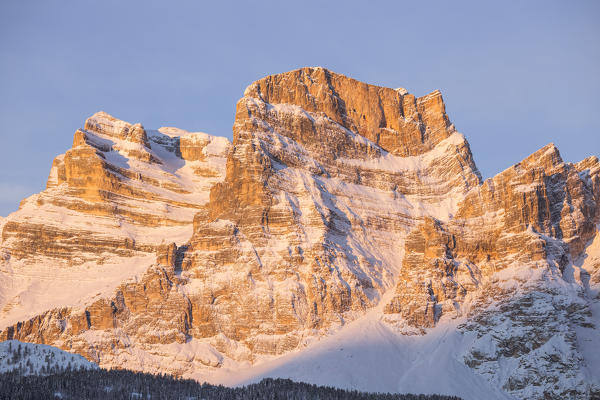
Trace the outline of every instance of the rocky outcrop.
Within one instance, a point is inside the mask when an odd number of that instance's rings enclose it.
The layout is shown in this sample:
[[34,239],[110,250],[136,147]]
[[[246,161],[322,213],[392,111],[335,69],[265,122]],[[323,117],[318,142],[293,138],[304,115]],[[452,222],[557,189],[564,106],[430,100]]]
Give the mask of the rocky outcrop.
[[[426,334],[440,324],[458,322],[465,335],[473,335],[473,345],[461,361],[507,391],[523,397],[552,398],[567,395],[557,383],[563,367],[572,371],[563,377],[578,395],[594,389],[584,377],[585,363],[573,339],[578,330],[591,327],[589,295],[598,275],[595,260],[578,266],[576,260],[587,255],[600,223],[600,164],[594,156],[575,164],[564,163],[552,144],[483,183],[466,140],[450,123],[439,91],[417,98],[401,89],[391,89],[365,84],[321,68],[305,68],[264,78],[250,85],[237,105],[232,144],[209,135],[166,128],[154,131],[120,121],[104,113],[94,114],[75,135],[73,148],[55,159],[46,191],[31,197],[4,223],[2,249],[10,280],[33,264],[51,268],[87,268],[156,252],[156,257],[86,301],[64,301],[58,306],[34,306],[28,314],[18,313],[21,298],[7,290],[1,293],[5,316],[1,337],[53,344],[82,354],[104,366],[116,365],[188,376],[194,371],[253,361],[299,348],[311,338],[345,325],[381,303],[384,321],[405,334]],[[524,372],[532,365],[545,380],[539,386]],[[542,336],[541,321],[554,318],[547,326],[559,339]],[[539,358],[564,357],[561,369]],[[63,267],[48,267],[48,260],[66,260]],[[514,372],[501,370],[508,365],[520,365]],[[571,349],[561,355],[557,348]]]
[[461,262],[456,260],[457,237],[445,229],[439,221],[431,218],[427,218],[410,233],[405,242],[405,255],[395,291],[395,296],[385,306],[384,312],[387,316],[396,314],[400,316],[402,322],[411,327],[421,329],[420,334],[425,332],[422,328],[433,328],[444,313],[457,317],[460,310],[458,306],[465,298],[468,293],[476,290],[481,279],[481,272],[475,264],[467,260]]

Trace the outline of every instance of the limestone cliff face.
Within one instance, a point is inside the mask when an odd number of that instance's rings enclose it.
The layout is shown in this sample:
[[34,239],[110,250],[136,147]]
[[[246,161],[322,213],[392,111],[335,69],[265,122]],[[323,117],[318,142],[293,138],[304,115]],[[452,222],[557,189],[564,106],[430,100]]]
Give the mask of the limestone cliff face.
[[[104,113],[95,114],[76,132],[72,149],[54,161],[46,190],[30,198],[1,223],[4,274],[15,282],[27,275],[28,285],[51,272],[63,276],[81,276],[94,267],[103,286],[95,295],[48,304],[21,305],[28,291],[15,292],[2,287],[2,337],[54,344],[108,366],[119,365],[142,370],[190,376],[195,371],[262,359],[302,347],[309,339],[343,325],[381,304],[385,323],[406,334],[424,334],[441,323],[459,321],[466,335],[475,335],[472,350],[461,357],[464,363],[488,378],[504,366],[507,357],[522,363],[521,370],[540,358],[547,340],[515,350],[509,345],[514,338],[500,326],[514,326],[523,341],[550,312],[528,322],[519,317],[539,303],[561,303],[550,327],[572,351],[563,355],[577,393],[590,393],[572,335],[589,322],[590,300],[581,300],[600,280],[592,255],[584,266],[576,261],[587,254],[600,222],[600,164],[594,156],[576,164],[564,163],[552,144],[483,183],[466,140],[450,123],[439,91],[417,98],[402,89],[389,89],[362,83],[322,68],[306,68],[264,78],[250,85],[237,105],[231,146],[224,139],[167,128],[153,131],[115,119]],[[503,372],[495,384],[516,395],[534,379]],[[541,363],[537,373],[548,378],[535,395],[564,396],[551,382],[560,370]],[[182,348],[195,350],[184,357],[179,354]],[[108,280],[118,270],[121,278]],[[491,338],[493,347],[481,344]]]
[[[254,83],[247,88],[244,95],[269,104],[288,104],[297,106],[308,112],[315,113],[323,113],[334,122],[365,137],[385,150],[395,155],[408,156],[418,155],[430,150],[441,141],[449,137],[454,131],[445,112],[445,108],[440,91],[435,91],[428,95],[418,98],[402,89],[390,89],[366,84],[329,71],[321,68],[305,68],[291,72],[267,77]],[[297,138],[292,138],[303,144],[307,142],[315,144],[315,140],[309,136],[302,139],[302,134]]]

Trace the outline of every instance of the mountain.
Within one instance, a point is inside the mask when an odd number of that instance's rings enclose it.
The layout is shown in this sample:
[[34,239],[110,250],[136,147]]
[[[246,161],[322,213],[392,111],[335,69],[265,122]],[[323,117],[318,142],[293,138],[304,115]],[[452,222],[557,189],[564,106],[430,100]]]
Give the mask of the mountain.
[[72,148],[54,160],[46,190],[23,201],[19,209],[1,222],[0,338],[51,344],[84,356],[104,367],[116,366],[232,384],[272,375],[371,391],[442,393],[471,398],[582,398],[600,396],[599,322],[600,304],[600,162],[595,155],[575,164],[563,162],[555,145],[547,146],[483,183],[466,140],[448,119],[440,91],[417,98],[406,91],[369,85],[321,68],[305,68],[264,78],[251,84],[237,104],[232,143],[223,138],[169,128],[152,131],[97,112],[76,132]]

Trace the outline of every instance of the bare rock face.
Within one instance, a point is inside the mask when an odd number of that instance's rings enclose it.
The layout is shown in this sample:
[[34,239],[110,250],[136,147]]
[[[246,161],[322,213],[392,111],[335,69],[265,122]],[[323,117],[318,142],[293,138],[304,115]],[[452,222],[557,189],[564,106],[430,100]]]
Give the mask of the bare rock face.
[[[288,104],[298,106],[310,113],[323,113],[334,122],[365,137],[385,150],[395,155],[408,156],[418,155],[430,150],[441,141],[449,137],[454,131],[445,112],[445,108],[440,91],[436,91],[426,96],[418,98],[403,91],[369,85],[326,70],[322,68],[304,68],[291,72],[267,77],[255,82],[246,89],[244,95],[269,104]],[[310,136],[305,138],[292,138],[302,144],[315,142]]]
[[198,371],[249,362],[301,348],[308,340],[343,325],[381,304],[382,320],[401,333],[426,334],[441,324],[455,323],[472,344],[460,360],[502,389],[524,398],[553,398],[586,395],[597,389],[585,378],[585,359],[577,346],[578,331],[593,326],[590,318],[594,292],[600,281],[600,251],[595,257],[600,219],[600,162],[593,156],[576,164],[564,163],[552,144],[483,183],[466,140],[450,123],[439,91],[417,98],[403,90],[371,86],[321,68],[305,68],[261,79],[249,86],[237,104],[232,145],[223,139],[166,127],[154,132],[98,112],[75,135],[73,148],[54,160],[46,191],[25,200],[20,210],[2,221],[2,251],[7,279],[27,276],[28,286],[50,273],[66,279],[65,287],[89,287],[92,294],[48,304],[25,300],[30,286],[17,293],[0,286],[2,338],[49,343],[83,355],[99,364],[189,376]]
[[453,316],[457,316],[456,304],[460,304],[468,293],[476,290],[481,277],[481,272],[474,263],[456,261],[457,240],[456,236],[445,230],[440,222],[431,218],[427,218],[416,227],[407,238],[405,242],[405,255],[403,264],[395,291],[395,295],[385,307],[384,313],[389,315],[399,314],[401,321],[411,327],[419,329],[418,333],[424,333],[423,328],[429,328],[434,327],[442,314],[448,313]]

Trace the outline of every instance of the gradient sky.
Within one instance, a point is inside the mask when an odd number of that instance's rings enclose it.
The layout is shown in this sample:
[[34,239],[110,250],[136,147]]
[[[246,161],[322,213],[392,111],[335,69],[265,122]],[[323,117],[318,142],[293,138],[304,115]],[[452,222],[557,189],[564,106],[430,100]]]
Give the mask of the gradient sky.
[[575,161],[600,153],[600,1],[372,1],[295,1],[212,1],[19,1],[1,0],[0,9],[0,216],[16,210],[21,199],[43,189],[54,157],[70,148],[75,130],[94,112],[102,110],[130,122],[141,122],[147,127],[174,126],[195,131],[230,137],[236,103],[249,83],[263,76],[307,66],[322,66],[365,82],[390,87],[404,87],[419,97],[438,88],[442,91],[450,119],[469,141],[477,164],[485,178],[495,175],[551,141],[557,144],[565,161]]

